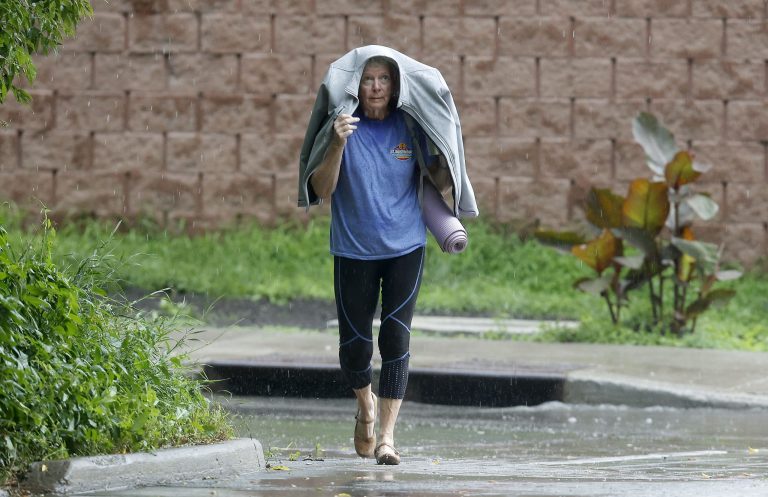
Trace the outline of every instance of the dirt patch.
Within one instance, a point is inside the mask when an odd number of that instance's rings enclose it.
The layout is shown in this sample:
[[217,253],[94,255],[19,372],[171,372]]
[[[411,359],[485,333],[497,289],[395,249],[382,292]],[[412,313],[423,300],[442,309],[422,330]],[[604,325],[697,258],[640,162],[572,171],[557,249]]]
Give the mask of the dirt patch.
[[[192,315],[214,326],[249,325],[258,325],[287,326],[314,329],[325,329],[328,321],[336,318],[335,302],[309,299],[297,299],[285,304],[275,304],[265,299],[255,300],[239,298],[224,298],[214,299],[204,294],[171,292],[166,296],[176,305],[185,304],[189,306]],[[163,295],[148,296],[149,292],[136,288],[129,288],[124,291],[124,298],[131,302],[136,302],[135,307],[143,311],[160,310],[162,301],[167,298]]]
[[[162,301],[168,299],[176,305],[188,305],[190,314],[213,326],[251,325],[270,326],[285,326],[312,329],[326,329],[329,321],[337,318],[335,302],[316,299],[296,299],[284,304],[277,304],[264,299],[257,300],[227,297],[214,299],[205,294],[171,292],[165,296],[161,294],[148,297],[150,292],[137,288],[127,288],[119,299],[126,299],[130,302],[135,302],[134,306],[143,311],[160,310]],[[493,317],[489,314],[476,312],[454,312],[442,310],[424,310],[417,307],[416,313],[422,315],[449,315],[475,317]],[[376,318],[380,312],[380,307],[376,312]]]

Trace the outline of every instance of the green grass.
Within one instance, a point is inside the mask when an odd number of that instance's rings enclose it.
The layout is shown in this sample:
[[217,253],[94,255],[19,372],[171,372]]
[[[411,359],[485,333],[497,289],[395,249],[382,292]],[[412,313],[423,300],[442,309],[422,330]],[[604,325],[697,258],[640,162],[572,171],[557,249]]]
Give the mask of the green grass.
[[[265,298],[278,303],[300,297],[333,300],[332,258],[328,250],[328,220],[320,219],[305,225],[289,223],[270,229],[253,225],[236,230],[226,230],[193,237],[173,235],[166,231],[131,230],[115,234],[115,241],[111,245],[112,255],[118,262],[118,277],[127,283],[149,290],[171,288],[179,292],[199,292],[212,296]],[[522,243],[515,238],[502,236],[484,223],[468,224],[471,242],[470,249],[462,255],[444,255],[431,238],[418,306],[421,311],[472,312],[531,317],[574,317],[589,301],[588,296],[573,292],[564,293],[561,289],[586,271],[579,262],[533,243]],[[93,222],[82,225],[68,225],[60,230],[57,257],[66,261],[70,255],[78,256],[99,246],[111,233],[113,225]]]
[[[200,292],[215,297],[223,296],[265,298],[278,302],[284,302],[299,296],[326,299],[334,298],[326,283],[332,274],[330,261],[327,256],[327,232],[310,224],[307,230],[297,225],[286,224],[271,230],[253,226],[246,229],[213,232],[193,237],[171,234],[166,231],[138,230],[116,233],[111,248],[111,256],[115,258],[118,278],[131,285],[150,290],[170,288],[178,292]],[[69,225],[60,230],[57,256],[63,260],[96,247],[108,237],[114,226],[103,223],[93,222],[82,225]]]
[[[552,331],[537,339],[564,341],[680,345],[685,346],[768,350],[768,279],[764,271],[755,270],[739,280],[721,284],[738,290],[736,296],[725,308],[708,310],[699,320],[695,333],[681,338],[666,336],[659,332],[633,331],[646,329],[646,294],[642,291],[637,291],[620,327],[612,326],[604,301],[571,288],[573,281],[592,272],[577,259],[531,241],[522,242],[514,235],[505,234],[489,224],[474,220],[466,223],[470,241],[469,250],[459,255],[442,254],[430,235],[424,277],[416,312],[482,314],[504,317],[579,319],[584,324],[575,331]],[[111,255],[117,262],[117,275],[124,283],[151,291],[167,287],[179,292],[206,293],[210,298],[227,297],[265,298],[282,304],[296,298],[313,298],[332,301],[332,258],[328,251],[328,219],[318,218],[305,225],[290,221],[271,229],[252,225],[190,237],[152,228],[120,229],[114,236]],[[109,237],[114,226],[103,221],[67,225],[60,230],[57,257],[65,261],[89,252]]]

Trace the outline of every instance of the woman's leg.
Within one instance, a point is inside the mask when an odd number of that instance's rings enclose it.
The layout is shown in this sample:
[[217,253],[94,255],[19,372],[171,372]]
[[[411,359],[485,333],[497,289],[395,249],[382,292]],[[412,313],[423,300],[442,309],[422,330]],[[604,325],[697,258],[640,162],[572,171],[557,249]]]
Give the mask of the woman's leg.
[[334,286],[339,328],[339,355],[341,368],[353,389],[358,390],[370,385],[372,372],[371,361],[373,350],[372,324],[379,295],[379,281],[377,261],[367,261],[350,259],[336,256],[334,260]]
[[379,390],[380,402],[380,429],[379,444],[384,443],[394,447],[394,429],[408,381],[410,329],[423,271],[425,249],[422,247],[406,255],[387,261],[382,273],[382,301],[381,326],[378,339],[382,362]]
[[341,369],[352,387],[356,397],[358,406],[354,436],[356,453],[364,457],[372,457],[376,441],[374,426],[376,414],[376,399],[371,390],[371,361],[373,350],[372,324],[379,293],[379,277],[377,271],[377,264],[371,261],[363,261],[334,257],[334,283],[340,339],[339,354]]

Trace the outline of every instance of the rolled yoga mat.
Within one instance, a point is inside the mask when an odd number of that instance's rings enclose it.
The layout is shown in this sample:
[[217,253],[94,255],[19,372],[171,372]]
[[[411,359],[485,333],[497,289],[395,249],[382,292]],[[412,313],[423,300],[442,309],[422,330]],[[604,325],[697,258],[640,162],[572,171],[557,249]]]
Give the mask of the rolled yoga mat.
[[439,244],[443,252],[450,253],[460,253],[466,248],[468,240],[466,231],[458,218],[454,216],[450,209],[436,189],[429,181],[424,181],[423,192],[423,217],[427,227]]

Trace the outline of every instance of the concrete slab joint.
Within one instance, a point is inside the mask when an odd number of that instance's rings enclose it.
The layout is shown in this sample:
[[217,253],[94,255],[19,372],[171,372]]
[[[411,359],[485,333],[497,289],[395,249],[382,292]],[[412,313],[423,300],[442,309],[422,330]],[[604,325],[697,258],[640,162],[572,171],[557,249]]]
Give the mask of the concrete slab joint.
[[21,486],[23,490],[35,493],[66,495],[100,491],[117,490],[143,486],[170,485],[197,480],[230,478],[265,469],[266,463],[261,443],[252,439],[237,439],[216,444],[165,449],[150,453],[142,453],[73,458],[65,460],[38,462],[32,464]]

